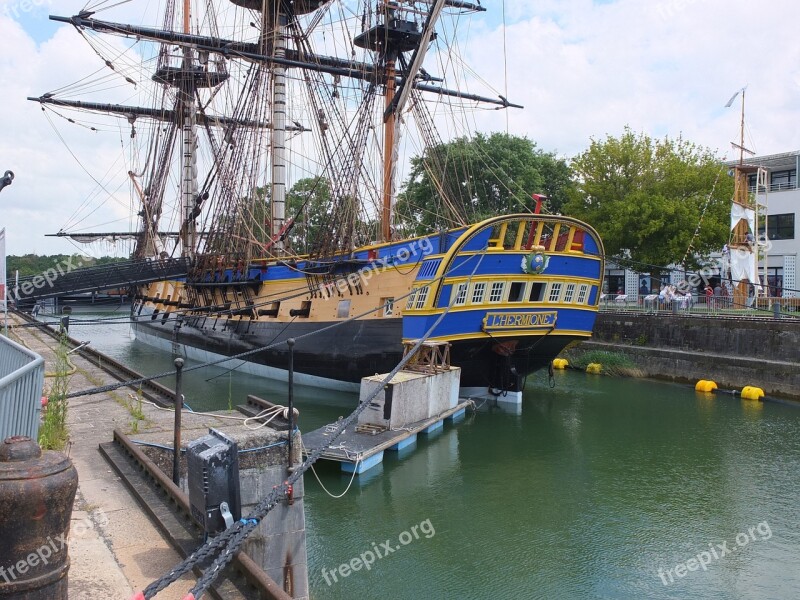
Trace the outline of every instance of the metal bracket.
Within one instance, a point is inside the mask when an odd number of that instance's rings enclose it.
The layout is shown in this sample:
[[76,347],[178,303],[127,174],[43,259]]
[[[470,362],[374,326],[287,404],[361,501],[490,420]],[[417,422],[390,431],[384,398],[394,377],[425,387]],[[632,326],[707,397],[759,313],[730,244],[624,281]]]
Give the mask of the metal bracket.
[[225,523],[226,530],[234,525],[234,518],[230,510],[227,502],[222,502],[219,507],[221,515]]

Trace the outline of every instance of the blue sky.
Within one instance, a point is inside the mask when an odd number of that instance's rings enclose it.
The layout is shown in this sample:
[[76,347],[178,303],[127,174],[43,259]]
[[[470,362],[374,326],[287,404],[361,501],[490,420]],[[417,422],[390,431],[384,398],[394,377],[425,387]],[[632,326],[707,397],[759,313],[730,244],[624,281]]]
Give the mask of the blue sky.
[[[462,46],[465,61],[498,92],[525,106],[525,110],[476,112],[472,128],[484,131],[507,130],[530,137],[542,148],[568,158],[588,147],[591,139],[620,134],[625,126],[655,136],[682,136],[726,155],[731,141],[738,137],[738,106],[728,110],[722,107],[734,91],[747,84],[747,143],[761,155],[800,149],[800,45],[796,40],[796,22],[800,14],[796,0],[769,0],[757,5],[745,0],[539,0],[482,0],[488,11],[471,19],[469,44]],[[83,168],[65,150],[37,105],[25,100],[100,69],[99,59],[71,26],[48,21],[48,12],[70,15],[81,9],[86,0],[0,0],[0,84],[3,90],[4,135],[0,136],[0,171],[13,168],[18,179],[0,195],[0,225],[8,228],[9,253],[75,251],[67,242],[41,237],[67,224],[74,209],[98,193],[84,169],[99,179],[113,166],[109,157],[119,153],[120,136],[104,141],[59,121],[54,125],[83,159]],[[98,224],[120,218],[130,203],[129,190],[122,186],[96,215]],[[154,5],[153,0],[134,0],[97,17],[115,20],[115,11],[132,14],[142,5]]]

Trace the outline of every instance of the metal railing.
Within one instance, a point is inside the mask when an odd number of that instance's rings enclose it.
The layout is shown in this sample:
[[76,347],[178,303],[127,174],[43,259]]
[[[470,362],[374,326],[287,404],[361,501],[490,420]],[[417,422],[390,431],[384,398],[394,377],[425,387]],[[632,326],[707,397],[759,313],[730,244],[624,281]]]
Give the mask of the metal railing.
[[38,435],[45,368],[44,358],[0,334],[0,442],[10,436],[23,435],[36,440]]
[[[770,183],[769,188],[769,192],[789,191],[798,189],[797,184],[795,180],[787,181],[782,181]],[[756,193],[757,189],[756,185],[749,185],[747,190],[751,193]],[[762,185],[758,192],[764,194],[764,187]]]
[[778,315],[783,318],[800,318],[800,298],[789,298],[767,297],[750,298],[746,305],[737,304],[732,296],[717,296],[707,297],[703,295],[686,296],[665,300],[654,294],[645,296],[635,295],[611,295],[602,295],[599,307],[602,312],[636,312],[644,314],[674,314],[699,316],[748,317],[757,317],[774,318]]

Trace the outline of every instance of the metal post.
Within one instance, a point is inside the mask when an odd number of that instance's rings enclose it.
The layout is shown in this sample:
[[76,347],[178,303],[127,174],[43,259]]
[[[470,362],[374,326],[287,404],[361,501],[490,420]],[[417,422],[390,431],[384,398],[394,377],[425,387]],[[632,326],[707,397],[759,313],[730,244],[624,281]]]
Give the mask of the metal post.
[[288,402],[289,422],[288,445],[288,467],[290,471],[293,467],[293,439],[294,429],[293,386],[294,367],[293,358],[295,339],[290,337],[287,341],[289,348],[288,375]]
[[181,415],[183,406],[182,383],[182,370],[184,363],[183,358],[177,358],[173,361],[176,368],[175,401],[174,436],[173,443],[173,482],[179,486],[180,476],[180,461],[181,439]]
[[775,319],[781,319],[781,305],[780,301],[776,300],[773,303],[773,314]]

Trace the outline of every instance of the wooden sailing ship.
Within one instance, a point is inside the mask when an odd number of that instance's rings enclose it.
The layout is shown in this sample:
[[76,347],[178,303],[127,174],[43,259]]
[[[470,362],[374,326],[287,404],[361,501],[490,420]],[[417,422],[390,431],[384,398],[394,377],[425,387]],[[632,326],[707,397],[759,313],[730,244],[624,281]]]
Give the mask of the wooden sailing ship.
[[[344,390],[356,390],[361,377],[391,370],[402,356],[403,344],[430,333],[432,340],[451,344],[451,361],[462,368],[462,385],[470,393],[520,394],[526,375],[548,364],[568,343],[590,337],[598,305],[604,266],[602,242],[589,224],[531,209],[469,223],[469,203],[445,182],[441,164],[425,164],[439,191],[422,210],[440,213],[439,227],[424,235],[407,235],[395,208],[401,132],[412,119],[418,126],[412,139],[437,146],[436,121],[458,112],[445,102],[513,108],[506,98],[469,94],[422,67],[427,54],[436,51],[439,67],[447,69],[445,40],[452,39],[457,28],[442,21],[483,9],[480,4],[458,0],[392,0],[373,3],[314,0],[208,2],[199,7],[167,1],[162,27],[145,27],[101,20],[89,12],[58,20],[72,24],[85,35],[111,34],[154,44],[154,107],[75,101],[50,94],[34,99],[44,106],[96,111],[128,119],[133,133],[149,123],[147,158],[131,179],[141,206],[136,258],[185,255],[193,264],[188,278],[156,282],[136,289],[133,311],[137,339],[200,360],[251,353],[230,365],[240,370],[280,379],[286,376],[289,337],[294,339],[295,380],[301,384]],[[290,171],[308,174],[305,200],[297,204],[289,197]],[[222,4],[229,10],[227,20],[215,20]],[[171,220],[165,216],[172,201],[178,206]],[[344,51],[339,55],[319,51],[336,47]],[[201,136],[210,150],[199,151]],[[514,186],[500,177],[496,186]]]

